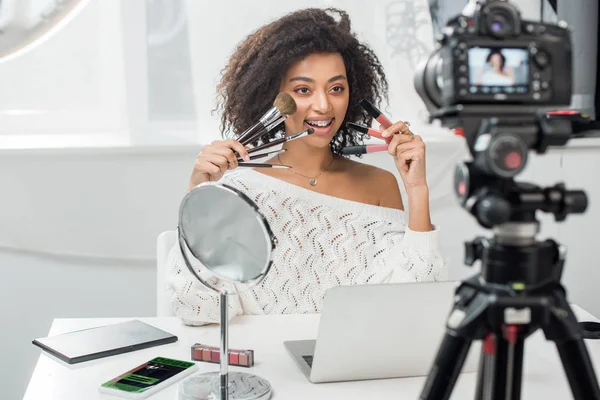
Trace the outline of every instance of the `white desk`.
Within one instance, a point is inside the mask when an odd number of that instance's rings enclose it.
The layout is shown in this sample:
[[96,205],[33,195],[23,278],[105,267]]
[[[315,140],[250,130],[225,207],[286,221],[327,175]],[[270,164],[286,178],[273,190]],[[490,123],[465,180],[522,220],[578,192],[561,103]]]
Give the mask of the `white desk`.
[[[426,377],[319,384],[310,384],[288,355],[282,344],[284,340],[316,338],[319,315],[279,315],[275,316],[249,316],[237,317],[230,325],[230,348],[255,349],[256,365],[250,369],[237,367],[230,368],[253,373],[268,379],[274,390],[274,398],[290,400],[301,399],[418,399]],[[75,365],[69,366],[42,352],[32,376],[25,395],[24,400],[114,399],[115,397],[99,394],[97,389],[100,384],[156,356],[161,356],[190,361],[190,346],[196,342],[218,345],[219,331],[218,326],[194,327],[183,326],[176,318],[139,318],[144,321],[177,335],[180,340],[175,343]],[[572,396],[555,347],[538,332],[526,340],[524,368],[523,399],[570,399]],[[55,319],[50,330],[50,335],[122,321],[124,319]],[[462,374],[454,389],[452,399],[463,399],[473,398],[476,374]],[[596,371],[600,370],[600,340],[586,340]],[[178,382],[149,398],[177,400]],[[574,309],[579,320],[598,320],[575,305]],[[199,362],[200,371],[218,371],[218,365]]]

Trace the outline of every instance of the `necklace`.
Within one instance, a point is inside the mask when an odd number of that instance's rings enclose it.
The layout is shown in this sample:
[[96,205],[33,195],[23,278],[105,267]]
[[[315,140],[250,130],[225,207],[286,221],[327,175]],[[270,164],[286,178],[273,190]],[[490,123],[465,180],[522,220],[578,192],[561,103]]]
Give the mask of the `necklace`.
[[[332,159],[325,169],[324,169],[318,174],[314,177],[310,177],[302,174],[298,172],[291,168],[291,169],[288,170],[290,171],[309,180],[309,184],[312,186],[316,186],[318,182],[317,178],[325,172],[332,164],[336,156],[332,156]],[[283,165],[280,158],[280,157],[279,153],[277,156],[279,163]]]

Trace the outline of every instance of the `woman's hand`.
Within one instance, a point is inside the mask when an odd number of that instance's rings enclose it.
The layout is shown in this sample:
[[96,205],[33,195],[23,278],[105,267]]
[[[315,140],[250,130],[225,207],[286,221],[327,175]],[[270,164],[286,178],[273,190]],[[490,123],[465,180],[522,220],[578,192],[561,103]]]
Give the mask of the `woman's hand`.
[[426,180],[426,172],[425,145],[420,136],[415,135],[411,132],[406,123],[402,122],[397,122],[390,127],[384,130],[382,135],[388,139],[388,152],[394,156],[396,166],[404,183],[408,196],[409,220],[409,228],[414,231],[430,231],[434,228],[431,223],[429,207],[429,192]]
[[[238,165],[238,156],[245,160],[249,160],[249,156],[245,147],[239,142],[233,139],[219,140],[213,142],[209,145],[204,146],[197,157],[190,180],[188,191],[192,189],[203,182],[220,180],[227,170],[235,169]],[[237,155],[233,152],[237,152]]]
[[394,157],[396,166],[405,185],[407,191],[417,188],[427,188],[426,175],[425,145],[420,136],[414,135],[410,130],[406,123],[399,121],[383,131],[383,136],[387,138],[388,142],[388,152]]

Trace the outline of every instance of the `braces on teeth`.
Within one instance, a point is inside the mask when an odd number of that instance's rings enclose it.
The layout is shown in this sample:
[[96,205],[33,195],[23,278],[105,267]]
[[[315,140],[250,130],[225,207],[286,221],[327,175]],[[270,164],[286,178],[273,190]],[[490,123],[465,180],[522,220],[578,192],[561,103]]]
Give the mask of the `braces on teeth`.
[[310,125],[321,127],[323,127],[328,126],[331,122],[331,120],[327,121],[307,121],[309,120],[305,121]]

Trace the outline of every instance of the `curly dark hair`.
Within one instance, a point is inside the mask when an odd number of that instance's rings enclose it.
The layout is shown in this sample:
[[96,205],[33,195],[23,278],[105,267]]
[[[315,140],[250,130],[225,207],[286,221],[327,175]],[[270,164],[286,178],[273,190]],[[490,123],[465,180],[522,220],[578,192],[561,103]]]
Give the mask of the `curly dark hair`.
[[[346,12],[335,8],[309,8],[290,13],[262,27],[250,35],[238,45],[222,73],[222,77],[217,89],[218,98],[216,111],[222,111],[221,128],[224,137],[231,137],[231,131],[240,133],[257,121],[272,104],[279,91],[281,81],[292,64],[314,53],[339,53],[344,60],[349,88],[349,105],[343,123],[330,144],[333,154],[340,154],[343,147],[362,144],[366,134],[348,130],[345,123],[349,121],[369,126],[373,118],[362,109],[359,103],[362,99],[366,99],[377,105],[384,99],[388,101],[388,85],[383,68],[374,52],[367,46],[359,42],[351,30],[350,18]],[[263,137],[261,142],[267,142],[269,138]],[[283,124],[276,129],[284,129]]]

